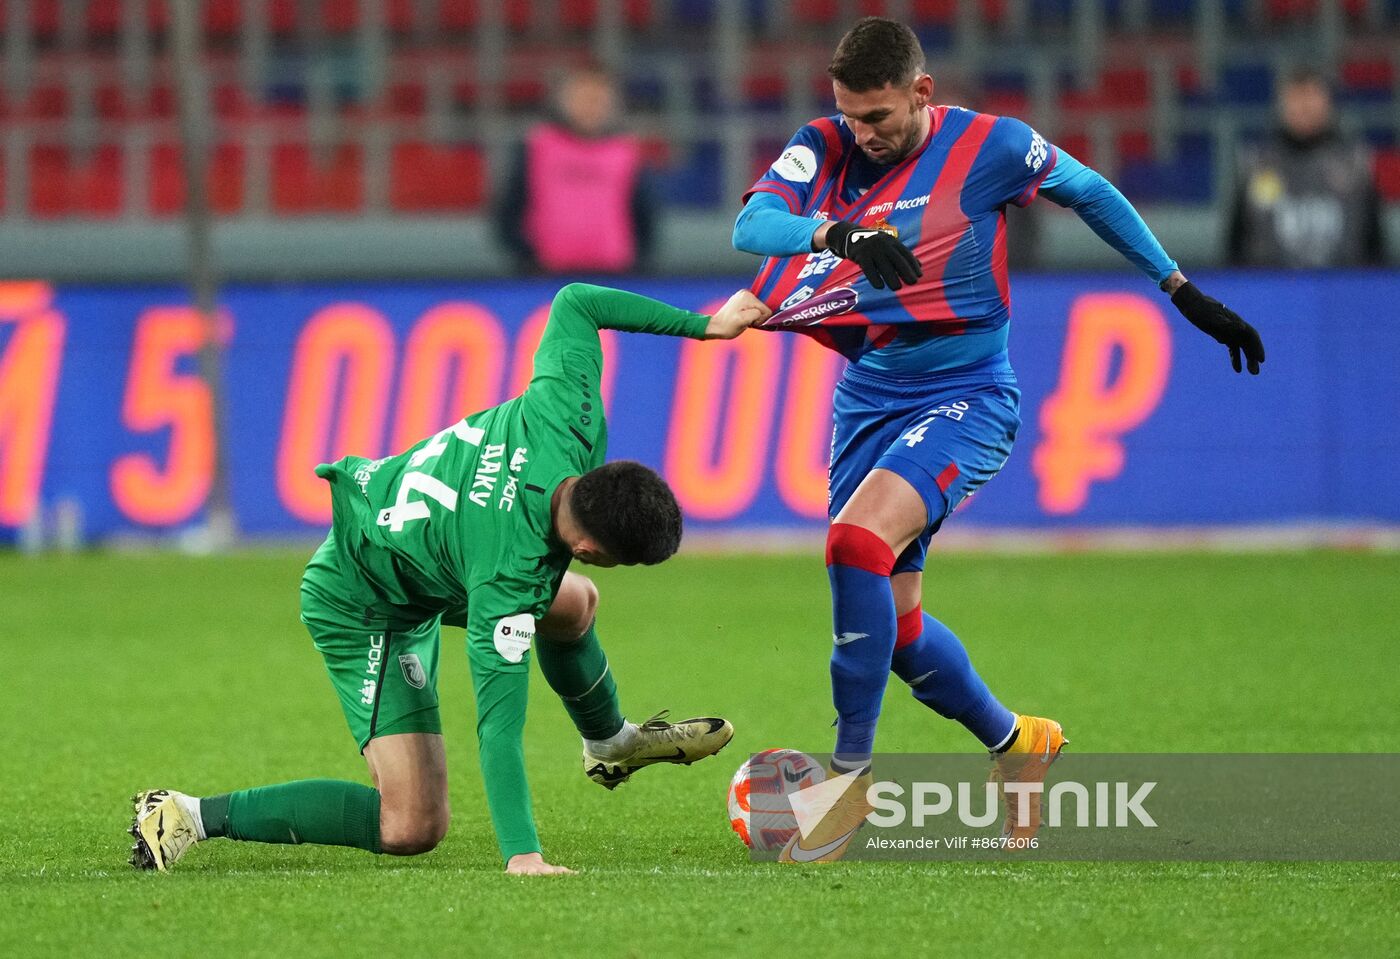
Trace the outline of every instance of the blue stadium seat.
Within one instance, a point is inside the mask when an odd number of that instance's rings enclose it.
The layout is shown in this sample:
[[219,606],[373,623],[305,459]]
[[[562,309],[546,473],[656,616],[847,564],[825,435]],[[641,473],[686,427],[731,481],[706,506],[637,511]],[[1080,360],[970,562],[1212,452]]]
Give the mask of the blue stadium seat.
[[719,143],[712,141],[704,141],[694,145],[679,163],[667,170],[660,171],[656,176],[657,188],[667,205],[682,207],[712,207],[720,205],[724,199],[721,195],[721,149]]
[[1238,104],[1267,104],[1273,99],[1273,71],[1268,65],[1230,65],[1222,68],[1219,75],[1219,99],[1224,102]]

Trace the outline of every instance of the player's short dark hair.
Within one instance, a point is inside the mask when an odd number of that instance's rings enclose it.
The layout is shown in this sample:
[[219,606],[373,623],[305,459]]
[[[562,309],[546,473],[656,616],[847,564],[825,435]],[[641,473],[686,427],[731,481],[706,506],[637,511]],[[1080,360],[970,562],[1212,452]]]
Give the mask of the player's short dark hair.
[[907,25],[890,19],[871,16],[859,20],[840,41],[827,70],[829,77],[853,92],[864,92],[888,86],[905,87],[925,69],[925,59],[918,37]]
[[682,515],[675,496],[663,478],[640,462],[622,460],[608,463],[581,476],[571,491],[571,509],[578,524],[620,563],[654,565],[671,557],[678,549],[682,536]]

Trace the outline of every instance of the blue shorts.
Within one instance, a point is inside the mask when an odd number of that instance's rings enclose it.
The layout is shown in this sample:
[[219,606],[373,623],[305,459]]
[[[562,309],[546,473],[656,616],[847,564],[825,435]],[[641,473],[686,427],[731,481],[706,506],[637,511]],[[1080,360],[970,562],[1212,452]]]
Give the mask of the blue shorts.
[[1003,361],[989,368],[897,378],[849,367],[837,386],[834,398],[834,428],[829,473],[829,517],[834,519],[872,469],[888,469],[905,479],[922,495],[927,511],[927,527],[897,559],[894,572],[922,570],[929,541],[956,506],[999,472],[1009,456],[1019,425],[1019,391],[1013,371]]

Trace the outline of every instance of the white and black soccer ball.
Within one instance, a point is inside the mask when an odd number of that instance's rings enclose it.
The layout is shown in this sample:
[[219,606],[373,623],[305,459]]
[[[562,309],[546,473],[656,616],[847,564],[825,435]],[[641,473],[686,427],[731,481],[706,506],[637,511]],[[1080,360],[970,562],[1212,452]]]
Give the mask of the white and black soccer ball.
[[731,826],[748,847],[755,850],[770,851],[781,849],[798,830],[797,822],[790,801],[791,794],[825,781],[825,769],[812,758],[798,750],[778,748],[755,754],[741,765],[732,779],[728,794],[728,812]]

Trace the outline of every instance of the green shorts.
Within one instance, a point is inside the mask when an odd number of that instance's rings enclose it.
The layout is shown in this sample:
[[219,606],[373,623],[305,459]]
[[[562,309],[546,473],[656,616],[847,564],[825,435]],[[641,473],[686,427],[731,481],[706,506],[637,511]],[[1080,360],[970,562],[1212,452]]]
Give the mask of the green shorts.
[[319,551],[301,585],[301,618],[322,656],[351,731],[361,751],[376,737],[405,733],[442,733],[437,688],[440,618],[436,617],[406,629],[367,624],[323,587],[314,571],[322,555]]

